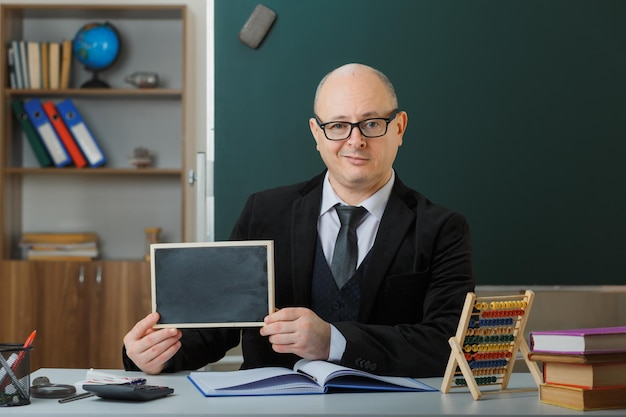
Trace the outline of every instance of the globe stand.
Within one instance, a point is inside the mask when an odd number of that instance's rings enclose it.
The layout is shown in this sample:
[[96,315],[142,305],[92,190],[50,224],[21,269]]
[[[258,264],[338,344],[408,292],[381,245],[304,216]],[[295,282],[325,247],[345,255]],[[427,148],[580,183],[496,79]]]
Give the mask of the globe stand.
[[98,78],[98,72],[95,71],[91,71],[93,75],[91,79],[85,82],[81,85],[81,88],[110,88],[110,85],[106,82]]

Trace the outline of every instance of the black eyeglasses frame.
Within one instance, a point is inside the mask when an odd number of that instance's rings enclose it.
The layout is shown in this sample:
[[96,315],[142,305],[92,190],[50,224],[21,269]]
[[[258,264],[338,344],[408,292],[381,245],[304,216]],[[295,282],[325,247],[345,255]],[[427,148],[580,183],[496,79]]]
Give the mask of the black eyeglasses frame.
[[[364,138],[375,138],[384,136],[387,132],[389,123],[394,120],[397,115],[401,110],[395,109],[387,118],[377,117],[373,118],[369,118],[358,122],[353,123],[342,121],[330,121],[325,123],[321,123],[321,121],[317,115],[315,115],[315,119],[318,125],[324,133],[327,140],[334,141],[340,141],[347,140],[351,135],[354,127],[357,127]],[[341,123],[345,124],[350,125],[350,129],[348,134],[345,138],[339,139],[333,139],[329,138],[324,127],[333,123]],[[361,128],[361,124],[371,120],[382,120],[386,123],[385,127],[385,131],[381,135],[371,136],[364,134]]]

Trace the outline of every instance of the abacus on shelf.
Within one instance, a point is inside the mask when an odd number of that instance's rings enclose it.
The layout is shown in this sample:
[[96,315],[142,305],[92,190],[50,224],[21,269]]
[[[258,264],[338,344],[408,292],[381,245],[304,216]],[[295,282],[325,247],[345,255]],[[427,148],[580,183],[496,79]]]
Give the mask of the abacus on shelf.
[[528,289],[524,294],[486,297],[478,297],[473,293],[467,294],[456,335],[449,339],[451,351],[441,389],[442,393],[448,393],[453,388],[468,388],[476,401],[482,396],[480,387],[493,386],[500,389],[486,391],[485,393],[495,393],[507,391],[508,384],[515,362],[518,350],[522,352],[525,361],[538,387],[542,381],[542,375],[537,364],[529,360],[528,355],[530,351],[524,336],[524,330],[531,309],[534,293]]

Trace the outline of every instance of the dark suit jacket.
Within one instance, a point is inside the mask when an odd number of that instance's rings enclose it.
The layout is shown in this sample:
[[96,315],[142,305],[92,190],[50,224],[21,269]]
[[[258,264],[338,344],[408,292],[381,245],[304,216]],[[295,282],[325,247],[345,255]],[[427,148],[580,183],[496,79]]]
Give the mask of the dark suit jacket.
[[[443,375],[450,352],[448,339],[455,334],[466,293],[474,290],[471,262],[471,249],[468,224],[462,215],[430,202],[422,195],[406,187],[397,176],[377,234],[363,282],[360,311],[357,322],[339,322],[333,323],[348,341],[341,361],[342,365],[379,374],[422,377]],[[247,240],[268,239],[274,241],[275,259],[275,301],[278,308],[311,305],[311,281],[324,173],[307,182],[260,192],[250,196],[231,234],[231,240]],[[225,329],[185,330],[182,339],[183,346],[171,362],[167,370],[194,369],[221,358],[225,352],[239,343],[239,330]],[[295,355],[275,353],[257,328],[242,331],[243,368],[266,366],[291,366],[298,359]],[[132,363],[126,358],[127,368],[133,369]]]

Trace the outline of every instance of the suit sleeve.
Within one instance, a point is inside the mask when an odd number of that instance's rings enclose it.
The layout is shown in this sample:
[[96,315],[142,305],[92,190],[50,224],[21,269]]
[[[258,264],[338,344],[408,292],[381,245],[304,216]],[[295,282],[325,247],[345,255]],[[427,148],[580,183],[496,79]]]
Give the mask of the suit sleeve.
[[[224,357],[226,352],[238,344],[240,339],[240,331],[235,329],[182,329],[181,348],[166,364],[163,370],[164,373],[186,370],[195,370],[209,364],[217,361]],[[127,355],[124,347],[122,357],[125,370],[134,371],[140,370]]]

